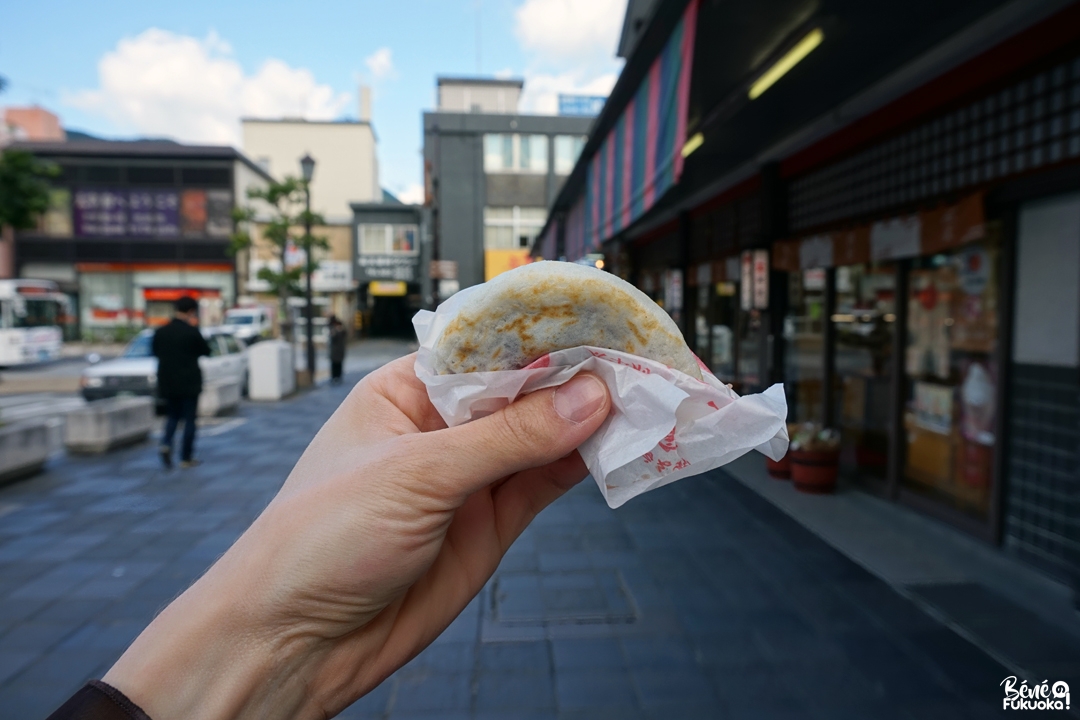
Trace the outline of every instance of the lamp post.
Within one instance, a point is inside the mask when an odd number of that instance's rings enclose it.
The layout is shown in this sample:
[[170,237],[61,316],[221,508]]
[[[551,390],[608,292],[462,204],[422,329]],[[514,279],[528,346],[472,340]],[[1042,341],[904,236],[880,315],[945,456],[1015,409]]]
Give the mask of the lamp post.
[[316,365],[313,332],[312,276],[313,272],[311,232],[311,201],[310,182],[314,174],[315,161],[308,153],[300,161],[305,192],[304,241],[306,257],[306,281],[305,296],[306,304],[305,309],[307,333],[306,342],[306,364],[311,385],[315,386]]

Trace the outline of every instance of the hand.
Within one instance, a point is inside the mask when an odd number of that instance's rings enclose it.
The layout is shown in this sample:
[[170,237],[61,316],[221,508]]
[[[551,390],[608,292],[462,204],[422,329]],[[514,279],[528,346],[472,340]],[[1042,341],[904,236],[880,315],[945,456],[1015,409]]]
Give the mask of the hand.
[[448,430],[413,372],[414,355],[387,365],[359,383],[311,443],[271,504],[226,554],[203,577],[156,618],[104,678],[156,719],[319,717],[335,715],[411,659],[440,634],[490,578],[508,548],[537,513],[588,474],[576,448],[596,430],[609,413],[610,399],[604,383],[583,373],[561,388],[538,391],[485,418]]

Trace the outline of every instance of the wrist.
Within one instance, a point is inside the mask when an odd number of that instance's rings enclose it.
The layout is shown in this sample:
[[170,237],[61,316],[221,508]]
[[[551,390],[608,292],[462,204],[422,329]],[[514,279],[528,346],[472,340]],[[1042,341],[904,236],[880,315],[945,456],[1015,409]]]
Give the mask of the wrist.
[[247,718],[290,718],[321,715],[311,709],[312,700],[306,692],[313,658],[318,654],[313,639],[277,636],[251,623],[243,601],[230,597],[226,588],[216,581],[216,567],[165,609],[146,629],[102,679],[121,691],[155,720]]

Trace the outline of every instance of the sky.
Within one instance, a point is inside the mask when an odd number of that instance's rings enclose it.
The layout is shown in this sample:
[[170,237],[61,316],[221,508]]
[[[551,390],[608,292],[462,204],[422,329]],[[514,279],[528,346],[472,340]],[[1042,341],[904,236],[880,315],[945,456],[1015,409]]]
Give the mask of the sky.
[[281,2],[274,0],[187,0],[180,2],[42,0],[31,3],[8,3],[0,36],[0,75],[9,81],[0,106],[38,104],[60,115],[63,126],[110,138],[169,137],[183,142],[241,144],[239,117],[301,116],[310,119],[357,118],[359,84],[373,87],[373,122],[378,141],[381,184],[409,202],[422,200],[422,112],[434,108],[436,75],[482,75],[525,79],[521,112],[555,113],[558,92],[606,95],[614,85],[622,62],[614,57],[627,0],[376,0]]

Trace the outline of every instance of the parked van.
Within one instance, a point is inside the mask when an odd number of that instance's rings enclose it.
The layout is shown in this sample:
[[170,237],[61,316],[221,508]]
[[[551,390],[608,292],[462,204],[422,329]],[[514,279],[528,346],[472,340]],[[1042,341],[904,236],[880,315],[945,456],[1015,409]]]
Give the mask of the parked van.
[[257,306],[231,309],[226,312],[222,331],[230,333],[240,340],[249,345],[272,335],[272,317],[265,307]]

